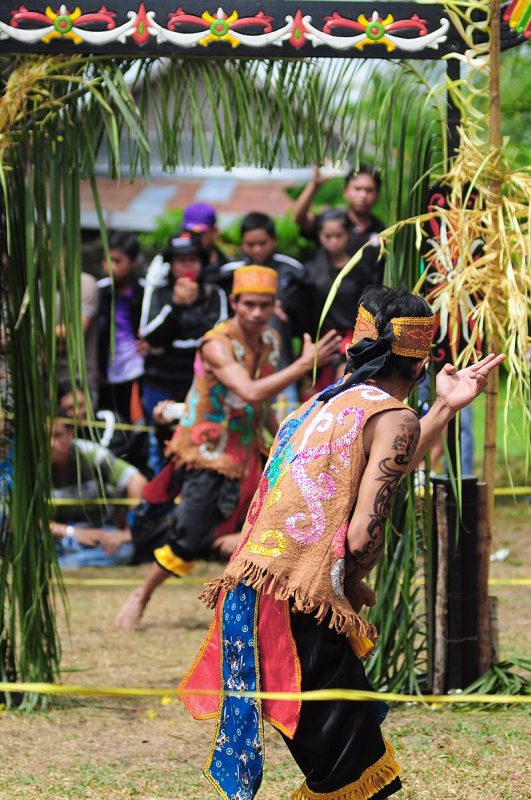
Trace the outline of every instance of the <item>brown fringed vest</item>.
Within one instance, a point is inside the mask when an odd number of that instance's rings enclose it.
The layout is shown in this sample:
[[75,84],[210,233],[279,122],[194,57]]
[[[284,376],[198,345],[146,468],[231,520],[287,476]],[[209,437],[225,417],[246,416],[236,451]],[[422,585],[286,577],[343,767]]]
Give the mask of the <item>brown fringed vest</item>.
[[386,410],[404,408],[402,403],[374,386],[357,385],[325,403],[314,396],[284,421],[273,444],[269,460],[250,508],[242,533],[242,543],[223,574],[208,585],[201,597],[207,605],[214,608],[221,590],[235,587],[241,582],[258,589],[264,587],[279,600],[291,599],[297,611],[313,613],[319,622],[331,611],[330,626],[345,634],[352,632],[374,639],[376,630],[355,612],[345,595],[344,576],[347,528],[354,509],[361,479],[366,464],[362,440],[363,427],[371,416]]
[[[191,469],[208,469],[234,479],[243,478],[251,449],[264,450],[262,440],[263,430],[271,402],[251,404],[245,402],[217,380],[213,374],[205,371],[199,349],[194,364],[194,380],[186,398],[184,412],[168,449],[176,455],[176,466],[185,465]],[[222,323],[204,335],[203,343],[215,339],[227,342],[235,358],[254,380],[271,374],[275,371],[280,351],[280,341],[277,332],[268,327],[262,332],[261,350],[258,358],[241,339],[235,319]]]

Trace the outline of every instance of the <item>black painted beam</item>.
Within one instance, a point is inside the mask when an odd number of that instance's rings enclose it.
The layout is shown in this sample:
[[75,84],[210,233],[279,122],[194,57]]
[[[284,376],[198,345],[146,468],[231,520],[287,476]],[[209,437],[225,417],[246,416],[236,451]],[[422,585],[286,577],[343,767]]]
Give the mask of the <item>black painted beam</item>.
[[463,43],[442,5],[407,2],[298,2],[294,0],[238,2],[179,0],[171,4],[157,0],[138,1],[108,0],[105,4],[91,0],[81,0],[65,5],[34,0],[18,6],[10,0],[0,0],[0,52],[27,52],[142,55],[172,54],[209,57],[333,57],[399,59],[438,59],[449,53],[463,51]]

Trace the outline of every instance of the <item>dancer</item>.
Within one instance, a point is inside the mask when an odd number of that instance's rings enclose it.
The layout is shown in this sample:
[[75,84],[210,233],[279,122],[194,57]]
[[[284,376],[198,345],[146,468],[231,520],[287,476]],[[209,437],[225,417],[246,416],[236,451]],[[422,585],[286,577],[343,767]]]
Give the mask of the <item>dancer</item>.
[[[204,772],[223,798],[253,798],[260,787],[263,764],[262,717],[279,730],[306,779],[291,800],[380,800],[400,790],[399,768],[390,745],[384,741],[380,728],[383,704],[371,702],[329,702],[309,703],[260,701],[238,696],[220,696],[223,690],[295,691],[327,688],[370,689],[360,658],[369,653],[377,631],[359,613],[362,606],[375,604],[374,593],[364,581],[383,553],[385,526],[400,479],[417,465],[451,418],[484,389],[488,375],[505,357],[490,355],[478,363],[460,371],[447,364],[437,378],[437,401],[419,424],[416,413],[403,402],[423,372],[430,352],[434,318],[426,301],[402,288],[370,287],[362,296],[344,378],[307,402],[281,425],[244,527],[241,544],[222,575],[208,585],[201,598],[217,611],[206,642],[178,691],[195,718],[216,717],[215,741]],[[215,689],[215,695],[194,695],[194,690]]]
[[206,334],[195,361],[193,384],[187,396],[183,416],[169,447],[174,457],[168,472],[174,495],[180,493],[180,504],[172,508],[168,518],[166,543],[154,550],[156,562],[141,588],[132,593],[117,617],[116,624],[127,631],[135,628],[154,590],[171,574],[184,578],[193,568],[194,559],[209,556],[216,529],[222,524],[231,525],[230,531],[240,530],[235,525],[243,520],[260,478],[263,427],[268,427],[273,435],[278,427],[269,401],[287,385],[299,379],[312,369],[316,349],[318,364],[328,360],[338,350],[340,339],[333,330],[315,346],[307,335],[301,356],[283,371],[275,372],[280,350],[280,338],[268,324],[274,312],[277,287],[277,272],[257,265],[235,270],[231,303],[235,316]]

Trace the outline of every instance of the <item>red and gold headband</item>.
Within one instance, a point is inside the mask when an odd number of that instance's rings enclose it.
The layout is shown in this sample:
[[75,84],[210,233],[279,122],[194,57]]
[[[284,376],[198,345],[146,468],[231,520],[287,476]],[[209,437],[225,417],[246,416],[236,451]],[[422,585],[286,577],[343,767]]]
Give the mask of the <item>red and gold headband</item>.
[[[429,355],[432,342],[435,319],[434,315],[429,317],[397,317],[390,320],[395,338],[391,344],[391,350],[395,354],[417,359],[422,359]],[[362,338],[378,339],[379,333],[374,316],[360,304],[352,339],[352,344],[357,344]]]
[[277,272],[270,268],[254,265],[250,265],[245,267],[240,267],[234,271],[232,294],[237,295],[243,293],[277,294]]

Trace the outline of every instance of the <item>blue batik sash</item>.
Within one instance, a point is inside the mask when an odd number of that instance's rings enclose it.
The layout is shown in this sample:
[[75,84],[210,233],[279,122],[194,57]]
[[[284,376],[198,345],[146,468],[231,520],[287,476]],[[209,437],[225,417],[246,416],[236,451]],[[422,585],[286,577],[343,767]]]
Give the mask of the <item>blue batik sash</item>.
[[[261,702],[248,697],[224,696],[221,700],[212,748],[204,772],[224,800],[253,800],[262,780],[264,752]],[[234,590],[228,591],[223,601],[220,617],[221,659],[221,684],[224,692],[260,691],[258,651],[258,616],[259,592],[240,583]]]

